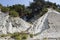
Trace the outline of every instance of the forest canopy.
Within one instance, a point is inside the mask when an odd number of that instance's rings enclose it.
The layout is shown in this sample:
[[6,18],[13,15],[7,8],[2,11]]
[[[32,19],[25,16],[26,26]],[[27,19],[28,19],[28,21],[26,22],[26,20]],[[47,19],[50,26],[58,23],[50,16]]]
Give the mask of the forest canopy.
[[2,12],[9,12],[9,15],[12,15],[14,17],[18,17],[16,16],[23,18],[23,19],[26,18],[27,20],[25,21],[27,21],[33,17],[36,16],[41,16],[45,14],[48,10],[47,8],[52,8],[60,12],[60,5],[55,4],[57,3],[48,2],[50,1],[40,0],[32,0],[34,1],[29,4],[31,5],[26,7],[25,5],[17,4],[10,6],[4,7],[6,6],[2,6],[2,4],[0,4],[0,8]]

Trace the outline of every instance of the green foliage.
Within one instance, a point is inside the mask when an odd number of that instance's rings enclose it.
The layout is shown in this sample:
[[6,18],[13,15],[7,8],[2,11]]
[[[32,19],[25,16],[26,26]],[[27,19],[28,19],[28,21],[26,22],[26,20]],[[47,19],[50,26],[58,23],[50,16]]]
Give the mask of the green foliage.
[[0,3],[0,8],[1,10],[2,6]]
[[10,11],[9,14],[10,16],[14,17],[18,17],[19,16],[18,12],[14,11]]
[[15,5],[7,7],[11,9],[9,10],[14,10],[19,13],[19,15],[20,17],[24,15],[25,13],[25,6],[20,4],[17,4]]
[[7,34],[4,34],[0,35],[0,37],[5,37],[10,36],[10,37],[15,39],[16,40],[26,40],[29,35],[30,34],[25,33],[21,33],[15,32],[17,33],[9,34],[11,33]]
[[59,12],[60,12],[60,9],[56,8],[58,9],[54,9]]
[[16,39],[17,40],[23,40],[27,39],[28,35],[29,34],[21,33],[14,33],[11,37]]
[[43,37],[43,40],[47,40],[49,39],[45,37],[44,39]]
[[[57,9],[59,7],[60,8],[60,5],[56,5],[56,3],[48,2],[50,1],[40,0],[33,0],[33,2],[29,4],[31,5],[26,7],[24,6],[26,5],[16,4],[11,6],[5,7],[3,5],[3,8],[1,4],[0,7],[2,11],[2,12],[6,12],[10,11],[9,14],[10,16],[17,17],[18,16],[24,19],[24,16],[27,20],[27,21],[33,17],[33,19],[35,15],[37,18],[37,15],[41,17],[43,15],[48,11],[47,8],[52,8],[60,12],[60,9]],[[15,11],[12,11],[13,10]]]
[[41,12],[45,13],[49,10],[46,8],[45,8],[41,10],[43,11]]
[[6,37],[8,35],[3,34],[1,35],[0,36],[2,37]]
[[33,38],[33,34],[30,34],[30,37]]
[[27,37],[25,36],[23,36],[22,39],[27,39]]
[[[34,16],[39,15],[42,11],[42,10],[45,6],[45,1],[43,0],[34,0],[33,3],[31,3],[29,8],[32,9],[32,15]],[[45,11],[44,10],[44,12],[45,12]]]
[[4,13],[9,11],[9,8],[5,7],[2,7],[1,9],[2,13],[3,11]]

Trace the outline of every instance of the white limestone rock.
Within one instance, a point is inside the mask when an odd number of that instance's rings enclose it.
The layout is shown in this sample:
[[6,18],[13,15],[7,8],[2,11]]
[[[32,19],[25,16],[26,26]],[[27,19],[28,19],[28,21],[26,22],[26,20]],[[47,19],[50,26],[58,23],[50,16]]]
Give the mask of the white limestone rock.
[[[60,13],[54,10],[49,9],[50,11],[49,11],[43,16],[39,19],[39,21],[37,20],[36,24],[37,23],[37,25],[35,24],[36,26],[34,27],[35,30],[34,30],[34,34],[38,34],[36,36],[34,36],[34,39],[37,39],[37,38],[39,39],[42,40],[41,38],[53,38],[53,39],[50,39],[53,40],[54,38],[57,38],[57,39],[60,38]],[[43,20],[41,23],[40,20]],[[42,17],[43,19],[41,19]],[[44,17],[44,18],[43,17]],[[38,26],[39,25],[39,26]],[[38,27],[39,27],[39,28]],[[37,29],[38,28],[38,29]],[[55,40],[56,40],[56,39]]]
[[13,18],[14,17],[9,17],[9,15],[5,13],[2,13],[1,11],[0,16],[0,34],[4,34],[11,33],[24,31],[31,26],[31,25],[20,18],[19,17]]
[[[18,17],[15,18],[11,17],[7,14],[0,12],[0,34],[4,34],[17,32],[28,31],[26,32],[31,33],[37,35],[32,38],[35,39],[39,39],[43,40],[40,38],[48,37],[49,39],[49,37],[53,38],[57,38],[60,37],[60,13],[55,11],[56,10],[50,9],[48,9],[48,12],[44,15],[38,19],[34,22],[31,22],[34,24],[31,24]],[[4,40],[6,39],[1,39]]]

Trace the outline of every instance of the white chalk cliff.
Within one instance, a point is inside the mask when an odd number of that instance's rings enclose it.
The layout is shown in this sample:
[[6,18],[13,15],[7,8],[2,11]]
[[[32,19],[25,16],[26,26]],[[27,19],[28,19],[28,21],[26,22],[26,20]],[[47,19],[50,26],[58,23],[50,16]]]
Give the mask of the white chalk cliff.
[[48,12],[36,21],[33,23],[37,23],[33,25],[36,25],[33,27],[35,36],[34,35],[34,39],[38,39],[42,40],[44,38],[50,38],[47,40],[60,40],[60,13],[52,9],[48,9]]
[[18,17],[15,18],[11,17],[7,14],[0,12],[0,34],[4,34],[17,32],[28,31],[26,32],[31,33],[35,35],[33,38],[35,39],[39,38],[38,39],[46,37],[50,37],[55,38],[60,37],[60,13],[52,9],[48,9],[48,12],[34,22],[32,23],[34,24],[31,24]]
[[1,12],[0,15],[0,34],[5,34],[9,33],[20,32],[24,31],[28,28],[29,28],[31,24],[30,24],[26,22],[22,19],[18,17],[14,18],[13,17],[9,17],[9,15]]

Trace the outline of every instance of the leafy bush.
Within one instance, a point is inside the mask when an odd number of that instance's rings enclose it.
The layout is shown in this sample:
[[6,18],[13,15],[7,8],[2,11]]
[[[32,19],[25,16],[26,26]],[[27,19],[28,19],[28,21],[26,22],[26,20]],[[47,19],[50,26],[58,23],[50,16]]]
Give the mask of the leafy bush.
[[0,6],[0,10],[2,7],[3,6]]
[[8,35],[3,34],[1,35],[0,36],[2,37],[6,37]]
[[60,12],[60,9],[56,8],[58,9],[54,9],[59,12]]
[[15,38],[16,40],[20,40],[20,34],[19,33],[15,33],[11,35],[11,38]]
[[27,39],[27,37],[23,36],[22,39]]
[[11,38],[15,38],[17,40],[23,40],[27,39],[28,35],[24,33],[15,33],[13,34],[12,34]]
[[0,10],[2,8],[2,4],[0,4]]
[[43,8],[39,15],[40,17],[44,15],[48,10],[47,8]]
[[33,38],[33,34],[30,34],[30,37]]
[[9,8],[5,7],[2,7],[1,9],[2,13],[3,11],[4,13],[9,11]]
[[14,11],[10,11],[9,14],[10,16],[15,17],[19,16],[18,12]]
[[45,13],[49,10],[46,8],[45,8],[41,10],[43,11],[41,12]]

